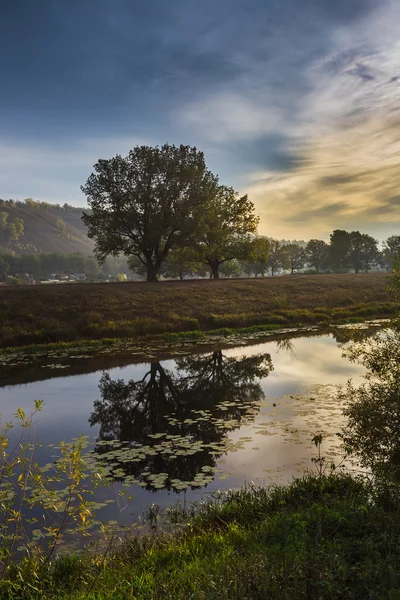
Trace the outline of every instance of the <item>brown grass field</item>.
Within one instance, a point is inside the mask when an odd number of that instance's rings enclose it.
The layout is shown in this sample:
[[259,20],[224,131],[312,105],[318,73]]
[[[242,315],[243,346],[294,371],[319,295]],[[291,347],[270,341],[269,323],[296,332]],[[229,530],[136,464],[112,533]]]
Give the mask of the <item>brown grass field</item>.
[[244,279],[169,281],[153,283],[63,284],[0,288],[0,347],[116,337],[134,337],[164,333],[246,327],[256,325],[297,325],[338,322],[391,315],[396,308],[388,284],[388,274],[373,273],[369,274],[317,275],[305,275]]

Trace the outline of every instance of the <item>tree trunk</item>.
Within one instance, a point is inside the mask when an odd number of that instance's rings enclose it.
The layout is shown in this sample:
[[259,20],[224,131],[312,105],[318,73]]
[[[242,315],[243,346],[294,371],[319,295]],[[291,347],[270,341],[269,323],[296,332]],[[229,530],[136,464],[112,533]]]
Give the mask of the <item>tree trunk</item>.
[[219,279],[219,263],[216,261],[212,261],[212,263],[210,263],[210,267],[212,272],[212,278],[215,279]]
[[180,272],[179,275],[179,279],[182,280],[183,280],[184,277],[182,272]]
[[150,282],[157,282],[158,280],[157,276],[158,272],[158,266],[151,264],[147,263],[147,281]]

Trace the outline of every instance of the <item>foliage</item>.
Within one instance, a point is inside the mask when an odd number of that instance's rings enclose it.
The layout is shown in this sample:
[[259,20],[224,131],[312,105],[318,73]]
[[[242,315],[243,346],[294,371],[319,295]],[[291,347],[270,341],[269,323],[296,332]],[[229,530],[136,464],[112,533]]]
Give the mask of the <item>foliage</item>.
[[97,257],[102,261],[108,255],[123,253],[128,256],[134,255],[146,266],[148,281],[155,281],[159,270],[172,248],[184,246],[195,225],[194,214],[209,198],[215,190],[218,181],[206,168],[203,154],[194,147],[165,144],[161,147],[137,146],[124,158],[119,155],[107,160],[101,158],[95,165],[95,173],[91,174],[82,190],[86,194],[91,213],[85,212],[82,218],[88,229],[88,235],[95,240]]
[[270,247],[267,264],[273,277],[278,271],[288,269],[290,264],[289,256],[285,245],[281,244],[278,240],[270,239]]
[[218,186],[214,194],[210,195],[206,203],[202,205],[196,216],[197,224],[191,246],[195,249],[197,260],[209,266],[211,270],[213,278],[219,278],[219,268],[222,263],[235,259],[245,259],[251,254],[251,240],[249,234],[256,232],[259,219],[254,212],[254,206],[247,196],[241,196],[232,188],[224,186]]
[[140,539],[132,538],[103,557],[86,553],[79,556],[66,556],[48,564],[42,573],[43,582],[39,591],[31,588],[32,570],[26,565],[23,582],[16,577],[4,583],[2,597],[6,600],[17,597],[17,592],[25,600],[81,600],[89,598],[98,600],[132,598],[143,600],[202,598],[224,600],[243,598],[258,600],[266,598],[316,600],[322,598],[338,598],[378,600],[396,598],[399,592],[400,556],[398,542],[400,523],[398,511],[393,514],[390,530],[385,530],[386,515],[371,497],[371,487],[367,482],[344,475],[308,476],[294,481],[288,486],[267,489],[250,485],[243,489],[216,494],[213,501],[202,503],[197,507],[170,507],[170,521],[183,531],[174,535],[160,533]]
[[345,272],[353,267],[355,274],[363,270],[367,272],[375,265],[379,263],[379,254],[376,240],[367,234],[362,234],[358,231],[349,232],[344,230],[335,230],[330,237],[330,242],[328,258],[330,267],[336,272]]
[[400,235],[392,235],[383,242],[383,258],[387,269],[392,269],[400,260]]
[[[37,454],[40,447],[35,431],[35,415],[42,410],[43,403],[37,399],[34,410],[27,416],[22,409],[17,409],[14,420],[1,424],[0,439],[0,567],[2,585],[13,585],[9,578],[23,578],[23,563],[15,563],[16,555],[25,555],[35,562],[35,570],[30,573],[31,578],[30,587],[34,589],[40,588],[42,572],[47,566],[56,549],[65,538],[77,532],[85,536],[95,524],[94,513],[101,505],[90,499],[97,487],[104,482],[100,468],[91,467],[84,461],[84,451],[87,445],[87,439],[81,436],[71,443],[61,442],[58,455],[52,465],[40,466],[37,461]],[[13,436],[15,427],[19,432]]]
[[307,257],[305,249],[301,246],[292,242],[291,244],[284,245],[285,250],[287,254],[290,267],[291,275],[295,272],[303,269],[306,262],[306,257]]
[[362,234],[358,231],[354,231],[350,233],[351,244],[349,254],[349,260],[356,274],[362,270],[368,272],[372,266],[377,265],[379,261],[379,254],[377,246],[378,242],[371,236],[367,234]]
[[329,255],[329,264],[335,272],[342,273],[348,270],[350,262],[349,256],[351,247],[351,238],[350,233],[344,230],[334,230],[330,236]]
[[268,260],[271,246],[269,238],[258,236],[252,240],[251,245],[251,250],[248,263],[248,272],[252,273],[256,276],[260,273],[263,277],[268,269]]
[[7,212],[2,211],[0,214],[0,246],[8,248],[12,248],[13,244],[19,240],[20,238],[24,236],[24,223],[23,219],[17,217],[12,220],[8,218],[9,216]]
[[367,370],[365,383],[357,387],[350,381],[342,392],[341,398],[345,403],[344,415],[348,417],[348,423],[344,430],[343,437],[347,450],[357,456],[362,466],[369,468],[377,477],[393,479],[400,483],[400,373],[398,367],[400,360],[400,332],[396,329],[382,331],[371,340],[355,343],[346,353],[350,359],[361,363]]
[[241,277],[242,273],[242,265],[241,261],[235,259],[222,263],[219,270],[221,275],[226,278],[236,278]]
[[66,224],[63,220],[58,218],[56,222],[56,227],[58,231],[61,236],[65,236],[67,233],[67,228]]
[[183,280],[185,276],[200,276],[205,277],[207,273],[205,266],[198,262],[196,253],[194,249],[189,247],[184,247],[182,248],[173,248],[170,252],[165,262],[161,268],[162,275],[168,278]]
[[311,239],[307,244],[305,251],[306,253],[306,257],[308,262],[316,271],[318,273],[323,269],[326,263],[328,255],[328,245],[322,240],[315,239]]

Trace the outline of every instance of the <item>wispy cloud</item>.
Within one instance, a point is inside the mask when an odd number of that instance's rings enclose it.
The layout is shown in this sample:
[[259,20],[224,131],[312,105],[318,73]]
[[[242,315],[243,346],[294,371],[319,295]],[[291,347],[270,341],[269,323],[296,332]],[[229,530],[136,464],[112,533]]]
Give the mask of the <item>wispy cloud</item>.
[[[4,137],[0,144],[0,197],[32,195],[53,201],[84,202],[79,190],[97,159],[126,151],[137,143],[188,142],[204,149],[210,167],[226,181],[249,193],[261,215],[260,232],[287,238],[327,236],[333,227],[357,227],[378,235],[400,229],[400,207],[397,200],[400,188],[400,9],[399,0],[248,0],[245,6],[237,0],[205,0],[201,5],[191,0],[175,0],[167,5],[160,0],[134,7],[128,0],[98,0],[94,13],[89,3],[65,2],[58,7],[48,0],[22,13],[9,4],[0,28],[0,68],[5,75],[0,103],[0,125]],[[11,23],[19,28],[21,43],[16,49]],[[34,35],[40,23],[42,34],[39,41]]]

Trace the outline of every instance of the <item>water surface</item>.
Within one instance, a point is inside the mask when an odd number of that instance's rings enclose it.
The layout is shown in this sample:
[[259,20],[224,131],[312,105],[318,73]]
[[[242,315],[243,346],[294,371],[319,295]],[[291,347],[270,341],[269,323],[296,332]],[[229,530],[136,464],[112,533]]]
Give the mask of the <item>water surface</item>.
[[357,383],[363,375],[363,368],[344,359],[342,349],[332,334],[264,342],[251,346],[215,350],[147,364],[133,364],[107,369],[106,358],[101,371],[65,377],[55,366],[54,377],[25,384],[16,383],[0,389],[0,411],[5,420],[10,419],[18,406],[29,412],[35,399],[43,399],[45,407],[37,419],[37,435],[43,445],[39,457],[42,462],[54,461],[54,449],[48,446],[73,439],[80,433],[90,436],[96,456],[104,459],[115,486],[97,491],[99,501],[113,497],[124,481],[134,497],[128,508],[120,512],[116,503],[108,505],[97,515],[104,520],[115,519],[126,525],[136,518],[153,502],[165,507],[178,500],[193,501],[218,490],[238,487],[251,481],[261,484],[287,481],[312,467],[311,458],[316,455],[310,439],[318,432],[324,435],[323,451],[326,457],[337,460],[340,454],[337,434],[343,422],[336,387],[351,378]]

